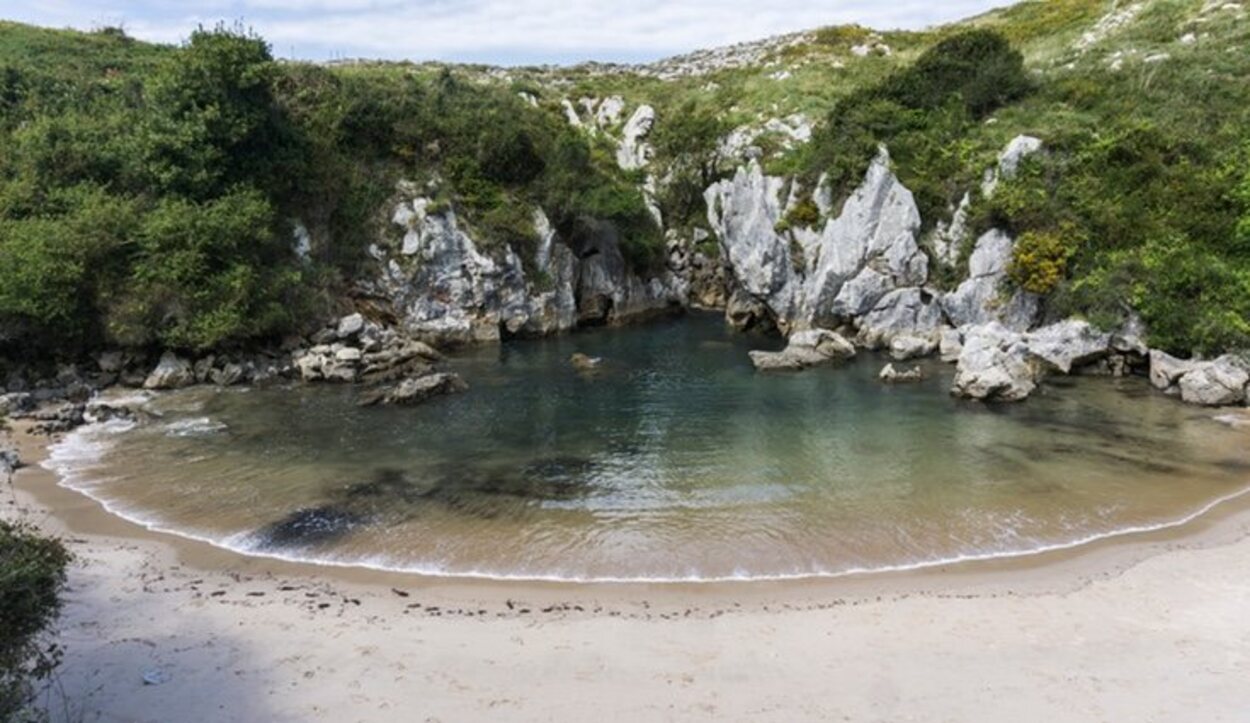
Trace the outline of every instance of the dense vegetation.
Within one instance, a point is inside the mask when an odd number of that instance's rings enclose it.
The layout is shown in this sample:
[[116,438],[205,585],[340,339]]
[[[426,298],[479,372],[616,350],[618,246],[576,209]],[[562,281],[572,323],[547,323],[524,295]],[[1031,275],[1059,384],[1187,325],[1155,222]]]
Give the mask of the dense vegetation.
[[14,720],[31,703],[32,686],[50,675],[59,660],[59,648],[41,641],[41,633],[58,613],[60,606],[59,593],[64,580],[68,554],[60,542],[39,536],[27,528],[0,521],[0,720]]
[[[276,63],[264,41],[238,29],[199,30],[180,48],[140,44],[117,32],[79,34],[0,24],[0,300],[0,342],[10,354],[68,353],[105,344],[202,350],[252,343],[293,331],[351,276],[378,229],[376,216],[400,177],[425,184],[458,209],[483,238],[524,250],[534,239],[530,209],[540,204],[570,239],[588,219],[610,220],[623,230],[626,256],[641,266],[656,263],[663,245],[634,180],[616,171],[608,154],[553,115],[531,108],[511,91],[468,82],[449,70],[431,72],[405,67],[355,71]],[[292,218],[305,219],[319,241],[310,260],[297,259],[292,242]]]
[[[839,196],[854,188],[880,143],[888,146],[899,176],[917,197],[927,230],[947,219],[966,192],[973,200],[974,232],[1002,226],[1020,239],[1010,278],[1021,288],[1046,295],[1051,315],[1080,314],[1111,327],[1135,310],[1148,323],[1154,344],[1181,354],[1250,346],[1250,72],[1246,13],[1197,0],[1154,0],[1130,7],[1101,0],[1028,1],[962,23],[922,32],[875,32],[859,27],[826,28],[779,46],[752,64],[672,77],[593,69],[493,69],[381,63],[330,67],[275,62],[263,41],[237,29],[200,30],[179,48],[143,44],[114,31],[81,34],[0,24],[0,343],[33,354],[70,353],[107,344],[199,350],[250,344],[284,335],[325,309],[366,262],[361,250],[380,233],[378,212],[402,177],[456,210],[483,244],[514,247],[528,263],[535,236],[530,211],[540,205],[573,244],[591,219],[610,220],[622,231],[627,256],[635,266],[658,266],[664,246],[639,189],[645,175],[615,168],[612,134],[575,130],[565,121],[561,101],[615,96],[656,107],[654,176],[666,227],[686,236],[705,224],[704,188],[731,173],[740,159],[723,157],[717,142],[731,131],[798,113],[816,121],[812,143],[795,145],[774,129],[753,136],[768,171],[811,182],[825,174]],[[979,195],[980,178],[1008,141],[1021,132],[1040,137],[1047,147],[989,199]],[[314,237],[311,259],[297,258],[291,243],[292,219],[304,220]],[[815,204],[803,197],[782,225],[818,223]],[[941,270],[939,283],[957,282],[959,268]]]

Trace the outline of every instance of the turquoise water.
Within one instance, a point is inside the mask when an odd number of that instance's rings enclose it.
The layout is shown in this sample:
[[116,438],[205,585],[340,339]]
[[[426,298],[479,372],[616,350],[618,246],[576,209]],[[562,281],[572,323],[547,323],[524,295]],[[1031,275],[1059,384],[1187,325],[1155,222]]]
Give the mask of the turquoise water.
[[[802,577],[921,566],[957,559],[1020,555],[1178,523],[1247,488],[1250,472],[1243,436],[1210,420],[1211,415],[1155,394],[1140,380],[1068,379],[1023,405],[991,406],[955,400],[948,393],[952,368],[934,363],[923,385],[888,387],[875,379],[885,359],[871,354],[843,366],[787,375],[759,375],[749,366],[748,349],[777,347],[776,341],[729,334],[718,317],[696,316],[643,327],[592,332],[471,352],[451,362],[472,390],[413,408],[358,408],[353,388],[327,386],[223,392],[199,390],[163,396],[150,403],[163,417],[120,435],[92,429],[66,443],[54,460],[71,484],[134,520],[250,553],[450,575],[573,580],[661,580]],[[592,375],[577,372],[567,361],[574,351],[605,358],[604,368]]]

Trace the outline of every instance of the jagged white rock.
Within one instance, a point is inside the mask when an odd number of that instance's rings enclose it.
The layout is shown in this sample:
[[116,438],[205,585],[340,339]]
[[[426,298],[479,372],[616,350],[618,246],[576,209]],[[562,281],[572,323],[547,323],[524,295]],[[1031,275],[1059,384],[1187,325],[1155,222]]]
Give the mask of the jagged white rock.
[[1031,332],[1025,336],[1024,341],[1030,353],[1048,363],[1064,374],[1070,373],[1074,368],[1086,365],[1107,356],[1111,350],[1111,335],[1099,331],[1083,320],[1070,319]]
[[1180,377],[1179,384],[1183,401],[1190,404],[1213,407],[1241,405],[1247,401],[1247,387],[1250,383],[1250,374],[1247,363],[1233,356],[1224,356],[1215,360],[1192,363],[1190,370]]
[[633,114],[627,122],[622,132],[622,138],[617,151],[617,163],[623,170],[634,170],[645,167],[649,163],[652,151],[651,146],[644,141],[649,135],[656,120],[655,109],[648,105],[641,105]]
[[966,332],[953,385],[952,392],[958,396],[981,400],[1014,402],[1024,400],[1036,389],[1040,371],[1030,356],[1022,335],[1010,330],[995,321],[983,326],[973,327]]
[[721,242],[727,265],[738,286],[766,306],[785,333],[810,328],[834,328],[872,312],[887,295],[899,289],[922,286],[928,279],[928,260],[916,241],[921,219],[913,197],[892,172],[888,153],[883,147],[857,190],[847,200],[840,215],[827,221],[822,229],[794,229],[782,234],[776,230],[785,208],[780,196],[787,186],[783,179],[766,176],[756,161],[739,168],[733,178],[711,186],[706,193],[709,222]]
[[823,329],[813,329],[795,333],[790,339],[786,349],[779,352],[752,351],[749,355],[755,367],[761,371],[795,371],[854,357],[856,353],[854,346],[842,336],[834,332]]
[[1003,282],[1007,275],[1014,248],[1014,240],[1001,230],[990,230],[978,240],[969,261],[969,277],[953,292],[943,297],[942,305],[953,326],[982,325],[996,320],[1013,330],[1021,332],[1026,331],[1034,324],[1040,309],[1040,298],[1020,290],[1005,298]]

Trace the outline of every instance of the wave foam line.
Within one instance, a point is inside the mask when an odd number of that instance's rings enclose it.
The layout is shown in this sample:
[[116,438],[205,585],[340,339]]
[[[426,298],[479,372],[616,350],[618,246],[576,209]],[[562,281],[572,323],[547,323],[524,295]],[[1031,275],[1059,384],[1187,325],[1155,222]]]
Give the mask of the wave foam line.
[[[1027,549],[969,553],[908,563],[867,567],[854,567],[837,570],[821,569],[788,573],[755,574],[744,571],[733,575],[711,577],[695,575],[659,577],[633,576],[579,576],[552,574],[510,573],[478,569],[451,570],[432,564],[402,565],[377,559],[346,560],[261,550],[242,542],[253,538],[254,531],[241,532],[221,538],[167,526],[157,518],[123,508],[93,490],[90,486],[72,483],[70,475],[63,472],[64,465],[52,464],[56,449],[66,444],[83,449],[76,436],[114,423],[81,427],[50,448],[50,454],[43,466],[61,476],[60,485],[80,493],[99,503],[109,513],[151,531],[200,542],[245,556],[333,568],[352,568],[436,578],[509,582],[572,584],[717,584],[751,582],[783,582],[822,580],[881,574],[914,572],[960,564],[1027,558],[1075,549],[1107,540],[1180,528],[1193,522],[1225,504],[1250,495],[1250,487],[1215,499],[1189,514],[1175,520],[1149,525],[1137,525],[1089,535],[1066,542],[1050,543]],[[98,451],[97,462],[109,445],[96,444],[91,448]],[[128,431],[131,427],[108,430],[113,433]]]

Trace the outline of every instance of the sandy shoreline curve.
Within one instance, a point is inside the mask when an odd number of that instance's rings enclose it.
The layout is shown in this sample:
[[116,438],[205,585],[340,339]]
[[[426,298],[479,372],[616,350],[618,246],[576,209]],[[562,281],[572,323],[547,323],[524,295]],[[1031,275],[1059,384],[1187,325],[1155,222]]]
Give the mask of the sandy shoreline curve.
[[[13,435],[26,465],[0,500],[0,515],[25,518],[64,538],[78,559],[71,574],[59,640],[67,650],[59,681],[46,700],[54,720],[118,721],[217,720],[658,720],[1245,720],[1250,711],[1250,528],[1250,498],[1231,500],[1181,528],[1131,535],[1037,556],[823,580],[682,584],[580,584],[446,579],[249,557],[125,522],[85,496],[59,486],[55,475],[37,465],[47,454],[47,440],[28,436],[19,425]],[[164,683],[145,685],[143,675],[155,671]]]

